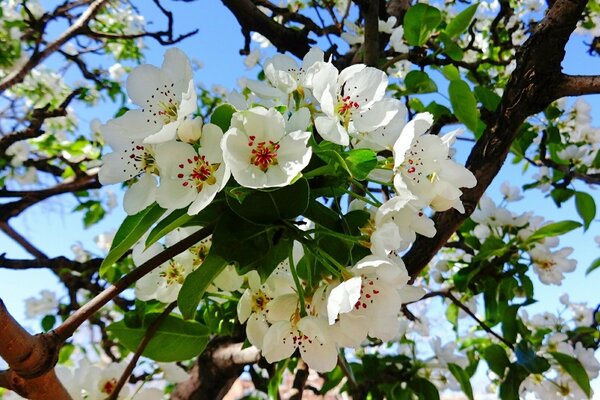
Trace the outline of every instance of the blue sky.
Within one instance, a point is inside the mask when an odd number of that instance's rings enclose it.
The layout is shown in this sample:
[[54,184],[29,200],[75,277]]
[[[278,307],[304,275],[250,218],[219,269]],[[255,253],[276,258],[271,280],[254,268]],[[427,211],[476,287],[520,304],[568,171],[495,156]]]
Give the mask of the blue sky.
[[[235,87],[236,80],[242,76],[255,77],[257,70],[247,71],[243,65],[243,57],[237,53],[244,43],[237,21],[220,2],[199,2],[189,4],[169,1],[168,6],[174,13],[177,33],[183,33],[198,28],[200,33],[177,45],[191,57],[203,62],[204,66],[196,75],[196,82],[209,87],[214,84],[222,85],[230,89]],[[88,250],[97,251],[93,241],[94,236],[105,231],[116,228],[125,216],[119,206],[104,222],[84,231],[80,214],[70,214],[75,202],[63,196],[51,199],[40,206],[28,211],[12,222],[17,230],[30,239],[50,256],[71,255],[70,246],[79,240]],[[561,242],[561,246],[572,246],[576,249],[573,255],[580,263],[576,272],[569,274],[561,287],[536,285],[536,297],[541,301],[532,307],[536,311],[559,309],[558,297],[566,291],[574,301],[588,301],[591,305],[599,302],[600,298],[593,286],[599,271],[586,278],[583,271],[600,252],[594,241],[594,234],[600,234],[596,222],[586,234],[579,230],[568,235]],[[16,318],[35,331],[39,330],[38,322],[24,319],[24,299],[38,294],[41,289],[58,287],[58,281],[50,272],[41,270],[11,271],[0,269],[0,295]],[[550,220],[578,219],[571,201],[559,209],[538,191],[530,191],[527,200],[509,205],[512,211],[534,211]],[[592,74],[600,72],[600,59],[587,57],[582,43],[588,39],[577,36],[569,44],[567,51],[567,60],[564,64],[565,72],[575,74]],[[507,164],[491,186],[491,193],[497,193],[501,183],[506,180],[517,186],[531,181],[529,177],[523,177],[520,169]],[[80,115],[81,127],[86,130],[91,117],[99,116],[104,122],[115,109],[109,107],[82,110]],[[30,256],[5,236],[0,233],[0,251],[5,252],[9,258],[26,258]],[[156,13],[150,2],[140,2],[141,11],[154,23],[149,28],[161,30],[166,22],[163,16]],[[164,48],[148,39],[147,62],[157,65],[161,64]],[[587,100],[597,109],[600,105],[598,96],[588,96]],[[592,192],[600,205],[600,197],[596,192]],[[438,102],[444,102],[443,96],[439,96]],[[600,123],[596,114],[595,123]]]

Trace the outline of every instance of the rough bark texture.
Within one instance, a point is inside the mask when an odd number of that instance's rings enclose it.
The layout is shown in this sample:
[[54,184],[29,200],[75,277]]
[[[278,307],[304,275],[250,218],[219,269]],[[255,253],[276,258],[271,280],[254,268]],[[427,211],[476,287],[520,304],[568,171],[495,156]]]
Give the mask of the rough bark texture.
[[246,365],[256,363],[260,358],[260,352],[254,347],[242,348],[243,343],[236,339],[229,337],[217,337],[210,342],[206,349],[199,357],[190,374],[190,379],[179,384],[173,393],[171,399],[178,400],[213,400],[223,398],[228,392],[243,370]]

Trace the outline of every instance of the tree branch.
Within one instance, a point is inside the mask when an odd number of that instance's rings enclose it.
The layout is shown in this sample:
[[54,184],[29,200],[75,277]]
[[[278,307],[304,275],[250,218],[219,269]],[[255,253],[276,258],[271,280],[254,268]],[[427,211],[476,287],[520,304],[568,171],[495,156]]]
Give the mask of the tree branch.
[[557,89],[557,97],[576,96],[591,94],[596,94],[600,93],[600,75],[589,76],[577,75],[570,75],[562,74],[562,80]]
[[[74,36],[78,34],[81,29],[98,13],[108,0],[96,0],[84,11],[76,21],[55,40],[47,45],[42,52],[35,51],[25,64],[7,75],[0,81],[0,93],[15,84],[20,83],[29,72],[40,63],[57,50],[65,43]],[[40,38],[44,33],[40,32]]]
[[223,4],[232,12],[238,21],[245,35],[251,32],[257,32],[264,36],[281,52],[289,51],[297,57],[302,58],[308,52],[313,41],[309,39],[307,31],[301,31],[285,27],[267,16],[261,11],[249,0],[222,0]]
[[195,232],[188,237],[178,242],[141,265],[123,277],[113,285],[103,291],[71,315],[58,327],[53,331],[61,341],[61,343],[68,339],[75,331],[79,326],[116,296],[128,288],[138,280],[168,260],[188,249],[211,234],[215,225],[211,224]]

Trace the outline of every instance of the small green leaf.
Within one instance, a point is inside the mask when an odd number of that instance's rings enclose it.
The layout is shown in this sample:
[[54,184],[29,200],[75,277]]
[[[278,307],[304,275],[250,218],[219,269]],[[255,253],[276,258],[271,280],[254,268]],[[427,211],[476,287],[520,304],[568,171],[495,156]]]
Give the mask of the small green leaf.
[[513,363],[510,368],[505,380],[501,383],[499,393],[501,400],[519,400],[519,390],[521,384],[529,374],[524,368],[517,364]]
[[448,368],[454,377],[456,378],[465,394],[470,400],[474,400],[472,387],[471,384],[470,379],[467,373],[461,367],[457,365],[452,363],[448,363]]
[[222,104],[216,108],[213,112],[211,116],[210,122],[218,126],[225,132],[229,129],[231,123],[231,119],[234,113],[237,112],[236,108],[230,104]]
[[594,200],[592,196],[585,192],[581,192],[577,191],[575,195],[575,202],[577,211],[579,215],[582,219],[584,223],[584,230],[587,230],[592,222],[596,215],[596,205]]
[[587,275],[596,269],[600,267],[600,257],[597,257],[586,270],[585,274]]
[[[497,108],[501,101],[501,97],[497,94],[491,90],[485,87],[481,86],[477,86],[473,89],[477,98],[482,104],[486,109],[492,112],[496,111]],[[521,135],[518,136],[521,137]]]
[[589,399],[591,395],[591,390],[589,378],[585,369],[579,360],[568,355],[558,352],[552,352],[550,353],[553,357],[561,366],[576,382],[584,392]]
[[430,78],[428,74],[422,71],[414,70],[407,74],[404,80],[407,90],[411,93],[416,94],[420,94],[437,92],[438,89],[436,83]]
[[435,385],[428,380],[420,377],[416,377],[411,380],[408,385],[415,393],[417,395],[419,400],[440,400],[439,392]]
[[362,180],[366,179],[370,172],[376,167],[378,163],[376,153],[370,149],[352,149],[345,158],[346,163],[354,178],[358,180]]
[[56,317],[53,315],[47,315],[45,316],[44,316],[41,322],[42,329],[46,332],[52,330],[56,322]]
[[477,131],[479,117],[479,113],[477,107],[477,102],[468,84],[461,80],[450,81],[449,88],[449,94],[452,107],[457,119],[473,132]]
[[550,237],[562,235],[582,226],[579,222],[567,220],[554,223],[544,226],[533,233],[526,241],[526,243],[530,243],[538,241],[547,237]]
[[510,305],[507,309],[502,315],[502,329],[503,337],[508,341],[512,343],[516,342],[517,332],[517,316],[516,316],[519,306],[517,305]]
[[190,319],[194,317],[197,308],[207,288],[222,271],[227,266],[228,262],[210,250],[209,253],[201,265],[197,267],[194,271],[187,276],[182,286],[178,296],[177,303],[180,311],[185,319]]
[[[209,330],[203,325],[196,321],[185,321],[175,315],[168,315],[160,324],[142,354],[144,356],[159,362],[170,362],[187,360],[195,357],[203,351],[209,339]],[[161,313],[154,312],[146,315],[142,327],[128,328],[123,320],[109,325],[106,329],[130,351],[135,351],[145,336],[148,328]]]
[[500,377],[503,378],[506,372],[506,368],[510,366],[510,362],[506,354],[505,349],[501,346],[496,344],[492,344],[484,349],[483,353],[483,357],[489,365],[490,369]]
[[439,34],[439,38],[443,44],[443,52],[449,56],[453,60],[458,61],[462,60],[463,56],[464,56],[464,52],[460,46],[451,38],[446,34],[446,33],[442,32]]
[[101,264],[99,272],[100,278],[104,276],[113,264],[119,260],[146,232],[162,215],[166,211],[155,203],[147,208],[134,215],[126,217],[116,233],[112,243],[111,248],[108,254]]
[[553,200],[558,207],[561,207],[563,203],[570,199],[571,197],[575,195],[575,191],[571,189],[560,188],[556,188],[551,191],[550,194]]
[[228,206],[238,215],[248,221],[256,224],[267,225],[275,223],[279,221],[292,219],[302,214],[308,206],[310,190],[306,179],[300,178],[294,184],[273,190],[254,190],[241,196],[237,195],[234,198],[232,194],[234,188],[227,192],[228,196],[226,198]]
[[453,18],[448,24],[445,30],[446,34],[452,38],[456,38],[462,33],[467,30],[475,14],[479,4],[477,3],[466,8]]
[[457,67],[453,65],[449,64],[444,66],[440,68],[440,70],[446,79],[451,80],[460,80],[460,73]]
[[422,3],[418,3],[408,9],[404,17],[404,37],[411,46],[423,46],[442,20],[442,14],[438,9],[429,5]]
[[172,231],[182,226],[192,218],[187,212],[187,208],[183,208],[181,209],[175,210],[170,214],[159,222],[149,234],[146,240],[146,247],[150,246]]

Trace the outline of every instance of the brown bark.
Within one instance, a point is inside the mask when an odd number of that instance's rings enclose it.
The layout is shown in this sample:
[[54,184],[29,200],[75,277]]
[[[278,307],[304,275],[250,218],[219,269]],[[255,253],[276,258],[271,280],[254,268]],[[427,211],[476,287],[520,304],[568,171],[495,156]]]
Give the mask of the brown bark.
[[242,349],[243,344],[235,338],[227,337],[215,337],[208,345],[206,349],[199,357],[191,372],[188,380],[178,384],[170,399],[177,400],[211,400],[222,399],[228,392],[243,370],[244,366],[258,362],[260,358],[260,351],[254,346]]

